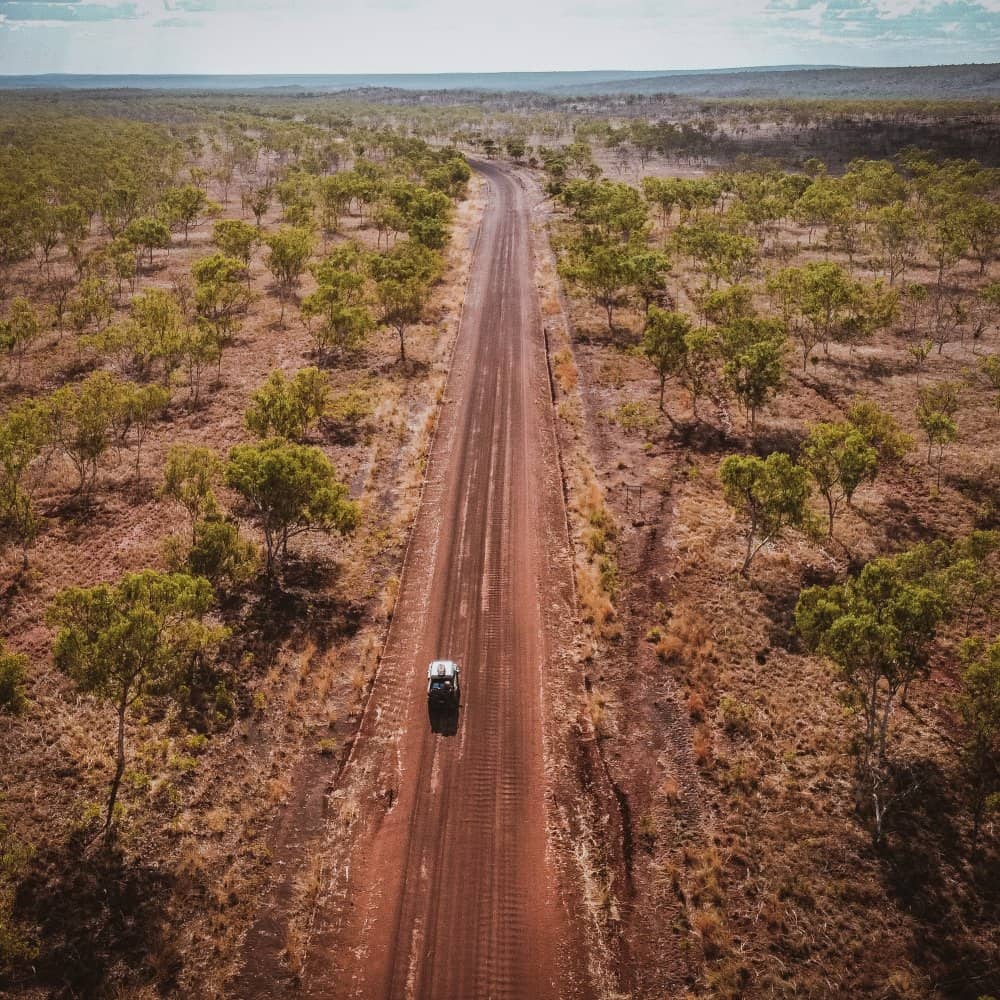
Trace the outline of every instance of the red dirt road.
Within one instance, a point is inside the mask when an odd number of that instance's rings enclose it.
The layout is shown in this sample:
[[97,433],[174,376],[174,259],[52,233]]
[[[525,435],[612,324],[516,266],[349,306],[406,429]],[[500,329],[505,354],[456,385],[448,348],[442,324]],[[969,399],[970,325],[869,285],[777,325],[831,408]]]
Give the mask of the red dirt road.
[[[483,164],[491,192],[476,250],[451,375],[386,651],[350,766],[361,815],[351,855],[333,875],[331,893],[316,914],[300,987],[310,997],[542,1000],[588,994],[569,880],[549,831],[545,730],[547,670],[557,655],[545,618],[570,614],[566,590],[569,567],[545,360],[529,240],[529,198],[516,177],[496,165]],[[463,699],[454,736],[432,732],[425,695],[425,665],[434,658],[456,658],[462,665]]]

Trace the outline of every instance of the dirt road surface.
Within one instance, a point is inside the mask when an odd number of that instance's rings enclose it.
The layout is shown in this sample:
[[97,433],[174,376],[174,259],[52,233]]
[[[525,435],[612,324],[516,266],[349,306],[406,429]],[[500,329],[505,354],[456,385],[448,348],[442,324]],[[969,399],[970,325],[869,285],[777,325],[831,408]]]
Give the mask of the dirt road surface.
[[[382,665],[332,815],[355,815],[350,850],[332,860],[328,889],[313,918],[298,993],[317,998],[536,999],[588,996],[579,912],[569,865],[553,834],[552,773],[547,723],[549,670],[567,657],[553,636],[571,619],[570,563],[529,234],[531,192],[514,174],[495,164],[481,164],[490,191],[475,254],[449,382]],[[426,665],[435,658],[453,658],[461,663],[463,696],[457,719],[430,719],[426,697]],[[256,977],[240,986],[241,995],[267,995],[266,983]]]

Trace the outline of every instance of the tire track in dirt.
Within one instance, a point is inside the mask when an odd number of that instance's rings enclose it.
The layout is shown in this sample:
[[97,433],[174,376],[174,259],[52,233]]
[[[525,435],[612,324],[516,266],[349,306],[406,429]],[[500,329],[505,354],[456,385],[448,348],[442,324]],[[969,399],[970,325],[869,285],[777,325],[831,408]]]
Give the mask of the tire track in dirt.
[[[386,650],[349,766],[338,792],[356,814],[348,839],[334,817],[329,842],[331,881],[313,919],[313,932],[299,979],[299,995],[322,998],[517,999],[589,996],[583,935],[564,850],[550,834],[552,816],[546,718],[546,671],[557,660],[565,667],[565,650],[554,648],[552,617],[565,618],[568,609],[551,596],[559,588],[552,561],[569,566],[529,234],[529,198],[515,176],[496,164],[480,164],[491,191],[475,256],[450,380]],[[462,663],[463,701],[455,734],[433,733],[428,717],[424,681],[427,662],[446,656]],[[260,978],[239,991],[242,996],[269,995]]]

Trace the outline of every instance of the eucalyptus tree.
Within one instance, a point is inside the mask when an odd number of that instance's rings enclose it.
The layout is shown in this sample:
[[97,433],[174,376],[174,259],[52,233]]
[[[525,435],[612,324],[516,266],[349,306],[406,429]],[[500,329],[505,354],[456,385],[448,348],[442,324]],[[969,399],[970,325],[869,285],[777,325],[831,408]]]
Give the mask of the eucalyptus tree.
[[197,658],[209,655],[225,637],[225,630],[207,623],[206,617],[215,599],[209,581],[184,574],[166,574],[148,570],[126,575],[116,584],[100,584],[90,588],[70,587],[57,594],[48,612],[49,621],[58,629],[53,648],[54,664],[84,691],[113,706],[117,720],[115,764],[106,806],[104,830],[110,832],[116,816],[116,803],[126,765],[126,720],[129,712],[145,695],[168,696],[179,687],[183,671]]
[[809,473],[827,504],[828,512],[828,536],[833,537],[834,520],[841,503],[851,504],[854,494],[862,483],[874,479],[878,469],[878,452],[862,432],[846,421],[813,424],[802,446],[799,462]]
[[915,578],[894,558],[884,558],[868,563],[859,575],[843,584],[809,587],[801,593],[795,612],[796,626],[809,647],[834,662],[861,717],[860,738],[855,744],[862,790],[870,808],[872,840],[879,845],[884,835],[886,818],[894,798],[890,737],[894,710],[903,690],[926,670],[931,643],[948,611],[948,603],[936,587],[919,577]]
[[809,476],[805,469],[795,464],[789,456],[781,452],[775,452],[762,459],[756,456],[731,455],[722,461],[719,472],[725,499],[747,521],[746,548],[739,574],[746,575],[753,559],[766,544],[780,537],[787,527],[802,527],[808,523]]
[[720,329],[720,351],[723,362],[723,375],[725,383],[733,393],[746,414],[748,431],[753,435],[758,411],[778,393],[785,379],[785,356],[787,352],[787,338],[784,326],[780,320],[751,316],[744,316],[730,321]]
[[348,488],[337,479],[335,470],[321,450],[314,447],[289,443],[280,439],[273,439],[257,444],[236,446],[231,452],[225,473],[226,484],[242,497],[246,511],[260,526],[265,540],[266,572],[272,577],[279,564],[287,555],[288,543],[291,538],[304,532],[314,530],[345,535],[354,531],[359,519],[359,508],[349,498]]
[[642,352],[652,365],[659,379],[659,409],[665,413],[664,396],[666,382],[681,372],[687,351],[687,336],[691,329],[690,319],[678,312],[664,310],[652,305],[648,311],[641,344]]
[[433,283],[439,278],[444,266],[439,253],[410,240],[397,244],[390,252],[372,255],[369,259],[369,272],[374,282],[376,307],[380,324],[395,331],[399,339],[401,364],[406,362],[405,333],[408,328],[421,320],[428,301]]
[[298,286],[315,248],[315,239],[311,230],[292,226],[285,226],[277,231],[266,236],[263,240],[268,247],[268,252],[265,263],[272,274],[278,287],[281,304],[280,323],[284,321],[286,300]]

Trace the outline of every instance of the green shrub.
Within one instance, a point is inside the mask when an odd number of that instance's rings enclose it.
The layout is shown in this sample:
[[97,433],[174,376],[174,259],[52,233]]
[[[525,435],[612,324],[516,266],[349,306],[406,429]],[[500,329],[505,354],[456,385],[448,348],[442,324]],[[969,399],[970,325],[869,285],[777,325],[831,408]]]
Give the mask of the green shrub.
[[11,714],[18,714],[22,711],[26,704],[23,688],[28,660],[26,656],[7,652],[1,639],[0,641],[0,711],[5,711]]
[[645,403],[638,401],[630,401],[620,404],[614,412],[613,419],[627,435],[640,431],[646,435],[657,425],[657,416]]
[[206,577],[215,585],[225,581],[234,585],[245,582],[254,576],[260,565],[260,553],[257,546],[241,537],[237,525],[230,521],[218,519],[208,519],[196,523],[194,531],[194,542],[187,556],[187,568],[193,575]]
[[750,735],[750,725],[753,713],[753,707],[729,696],[723,696],[720,700],[718,708],[718,714],[721,725],[730,734]]

